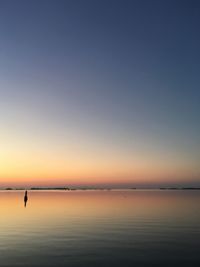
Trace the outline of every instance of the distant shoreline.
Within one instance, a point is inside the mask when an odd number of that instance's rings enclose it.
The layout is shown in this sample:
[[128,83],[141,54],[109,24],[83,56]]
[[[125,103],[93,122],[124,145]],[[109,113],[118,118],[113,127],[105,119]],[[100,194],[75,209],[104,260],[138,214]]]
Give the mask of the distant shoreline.
[[18,191],[22,190],[39,191],[50,191],[54,190],[63,191],[78,191],[76,190],[83,191],[90,191],[94,190],[98,191],[102,191],[121,190],[159,190],[163,191],[168,190],[200,190],[200,187],[169,187],[151,188],[78,188],[60,187],[40,187],[22,188],[18,188],[8,187],[6,188],[0,188],[1,191],[12,191],[18,190]]

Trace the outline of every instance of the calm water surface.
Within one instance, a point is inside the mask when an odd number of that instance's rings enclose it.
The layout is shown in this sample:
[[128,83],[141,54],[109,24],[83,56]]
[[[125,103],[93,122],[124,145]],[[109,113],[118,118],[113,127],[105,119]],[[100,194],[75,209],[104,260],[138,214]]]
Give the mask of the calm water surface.
[[24,192],[18,191],[0,191],[0,266],[18,266],[22,267],[43,266],[149,266],[200,266],[200,191],[136,191],[53,191],[49,192],[39,191],[29,192],[29,199],[25,209],[23,201]]

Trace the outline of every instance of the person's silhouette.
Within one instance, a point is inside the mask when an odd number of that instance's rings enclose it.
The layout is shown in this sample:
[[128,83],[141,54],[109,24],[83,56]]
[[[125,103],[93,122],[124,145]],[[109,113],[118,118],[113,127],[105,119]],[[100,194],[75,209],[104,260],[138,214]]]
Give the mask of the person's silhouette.
[[24,207],[26,207],[26,204],[28,200],[28,193],[26,189],[24,197]]

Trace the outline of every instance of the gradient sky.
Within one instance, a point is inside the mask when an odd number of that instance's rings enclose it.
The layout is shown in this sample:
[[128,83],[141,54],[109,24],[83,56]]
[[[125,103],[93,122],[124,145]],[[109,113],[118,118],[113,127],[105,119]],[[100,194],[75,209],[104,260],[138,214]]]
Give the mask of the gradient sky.
[[51,1],[47,0],[21,1],[0,0],[0,186],[67,185],[106,185],[118,187],[168,185],[200,185],[200,30],[200,2],[192,0],[142,1],[91,0]]

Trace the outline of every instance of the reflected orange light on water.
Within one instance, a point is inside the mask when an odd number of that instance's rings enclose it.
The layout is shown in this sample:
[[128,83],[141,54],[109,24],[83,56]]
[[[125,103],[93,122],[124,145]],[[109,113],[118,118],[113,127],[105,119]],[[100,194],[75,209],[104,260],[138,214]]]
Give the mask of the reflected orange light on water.
[[[144,191],[131,191],[127,190],[121,191],[80,191],[50,191],[28,191],[28,198],[29,196],[26,209],[24,206],[23,199],[24,191],[6,192],[0,193],[1,222],[5,226],[15,223],[25,223],[34,224],[43,223],[50,220],[53,222],[63,220],[70,223],[72,218],[78,218],[81,220],[92,220],[95,224],[104,217],[108,217],[111,221],[116,220],[132,218],[136,219],[141,217],[156,216],[163,218],[180,217],[187,218],[191,212],[198,208],[197,205],[194,205],[196,195],[189,192],[168,192],[148,190]],[[190,196],[186,201],[185,197],[186,193]]]

